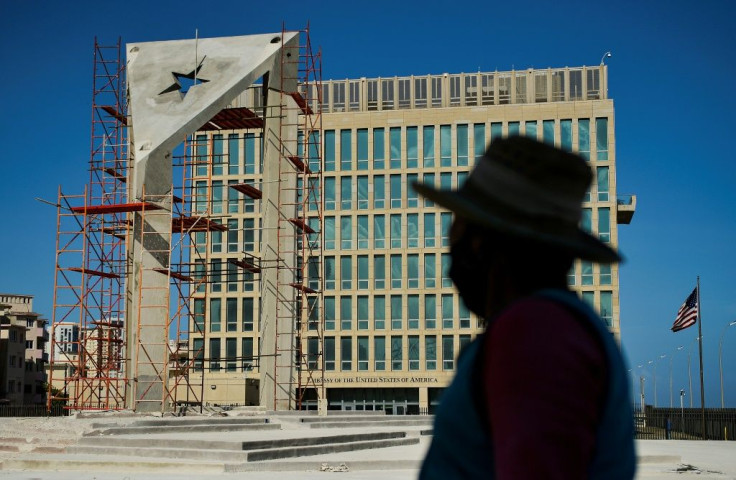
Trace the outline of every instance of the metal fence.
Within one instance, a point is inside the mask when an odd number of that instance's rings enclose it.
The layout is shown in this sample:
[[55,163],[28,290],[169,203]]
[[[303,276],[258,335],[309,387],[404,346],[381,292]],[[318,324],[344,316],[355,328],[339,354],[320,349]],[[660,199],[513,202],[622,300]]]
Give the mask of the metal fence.
[[69,416],[69,410],[65,409],[63,405],[53,405],[50,413],[47,409],[46,405],[0,405],[0,417],[36,417],[59,416]]
[[705,409],[705,435],[703,435],[702,422],[703,417],[700,408],[655,408],[647,405],[644,410],[635,406],[634,413],[637,439],[679,439],[696,440],[700,439],[717,440],[736,440],[736,409]]

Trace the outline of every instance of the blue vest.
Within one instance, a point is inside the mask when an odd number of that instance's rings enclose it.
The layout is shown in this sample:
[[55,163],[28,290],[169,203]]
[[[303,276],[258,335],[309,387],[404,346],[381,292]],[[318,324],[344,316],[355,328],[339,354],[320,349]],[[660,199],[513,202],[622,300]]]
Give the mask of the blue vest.
[[[421,470],[420,480],[494,478],[495,466],[492,439],[485,420],[478,412],[478,398],[482,398],[482,388],[473,384],[482,338],[481,336],[468,346],[459,359],[456,375],[452,383],[444,392],[435,418],[433,440]],[[589,472],[589,478],[609,480],[630,479],[634,477],[636,466],[633,417],[631,410],[626,369],[621,353],[611,334],[595,312],[573,293],[562,290],[544,290],[534,294],[560,303],[589,323],[602,341],[608,363],[608,388],[606,402],[596,435],[596,446]]]

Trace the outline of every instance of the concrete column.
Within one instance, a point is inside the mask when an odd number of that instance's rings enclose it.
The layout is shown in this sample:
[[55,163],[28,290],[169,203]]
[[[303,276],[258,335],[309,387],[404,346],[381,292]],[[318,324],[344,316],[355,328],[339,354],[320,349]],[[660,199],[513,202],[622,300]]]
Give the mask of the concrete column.
[[428,413],[429,406],[428,395],[428,387],[419,387],[418,392],[419,390],[419,409],[420,413]]
[[[260,378],[259,405],[279,411],[292,409],[295,403],[296,374],[294,356],[294,349],[296,342],[295,322],[296,318],[296,290],[288,285],[295,282],[296,250],[296,232],[288,220],[297,216],[296,205],[296,172],[286,156],[296,154],[298,112],[296,102],[286,93],[296,91],[297,63],[297,50],[290,48],[299,45],[296,37],[288,43],[288,47],[275,56],[268,78],[268,85],[264,143],[262,215],[262,238],[261,311],[260,326],[261,358],[259,364]],[[292,55],[282,63],[281,55]]]

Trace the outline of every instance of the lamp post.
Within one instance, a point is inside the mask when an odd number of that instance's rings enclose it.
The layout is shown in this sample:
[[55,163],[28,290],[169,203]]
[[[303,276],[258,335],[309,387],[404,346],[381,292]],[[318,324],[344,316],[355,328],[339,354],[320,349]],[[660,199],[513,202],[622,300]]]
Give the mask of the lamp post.
[[720,337],[719,344],[719,366],[720,378],[721,400],[721,408],[725,408],[724,403],[724,396],[723,379],[722,356],[722,344],[723,338],[727,329],[731,326],[736,325],[736,319],[725,326]]
[[691,343],[688,348],[688,374],[689,384],[690,404],[690,408],[693,408],[693,392],[692,388],[691,365],[691,349],[693,344],[701,338],[697,336]]
[[685,390],[681,388],[680,393],[681,417],[681,420],[680,431],[683,432],[685,431],[684,420],[684,402]]
[[603,54],[602,59],[601,57],[600,65],[603,65],[606,58],[611,58],[612,56],[612,55],[611,51],[607,51],[607,52]]
[[654,406],[656,409],[657,405],[657,393],[656,374],[656,370],[658,361],[666,357],[666,354],[663,354],[654,360],[650,360],[647,364],[653,364],[653,376],[654,398]]
[[673,361],[676,353],[684,348],[683,346],[678,346],[670,357],[669,379],[670,387],[670,408],[673,408]]

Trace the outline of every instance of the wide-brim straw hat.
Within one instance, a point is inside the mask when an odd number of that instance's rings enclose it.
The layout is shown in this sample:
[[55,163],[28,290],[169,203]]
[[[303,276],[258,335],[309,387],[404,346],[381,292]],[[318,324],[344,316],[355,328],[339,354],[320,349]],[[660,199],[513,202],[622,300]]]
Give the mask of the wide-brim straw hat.
[[457,190],[443,190],[421,183],[414,183],[414,189],[428,199],[472,222],[491,229],[552,246],[573,254],[577,258],[603,263],[611,263],[621,261],[619,254],[611,247],[580,228],[583,200],[592,180],[592,172],[586,161],[579,156],[536,141],[526,137],[515,136],[507,138],[494,140],[484,155],[480,158],[462,187]]

